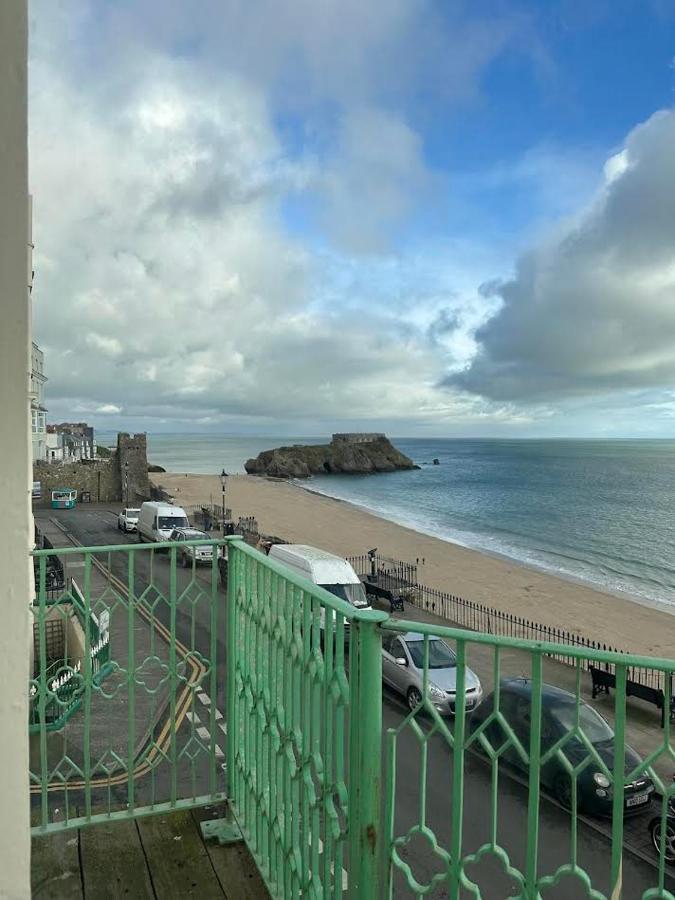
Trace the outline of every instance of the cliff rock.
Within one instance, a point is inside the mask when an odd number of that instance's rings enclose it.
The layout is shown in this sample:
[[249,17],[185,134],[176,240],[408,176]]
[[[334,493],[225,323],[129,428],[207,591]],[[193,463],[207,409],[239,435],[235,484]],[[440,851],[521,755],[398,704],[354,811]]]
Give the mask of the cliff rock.
[[249,474],[288,478],[305,478],[315,474],[368,474],[418,468],[411,460],[394,447],[386,437],[364,441],[333,440],[328,445],[299,445],[278,448],[261,452],[256,458],[247,460],[245,470]]

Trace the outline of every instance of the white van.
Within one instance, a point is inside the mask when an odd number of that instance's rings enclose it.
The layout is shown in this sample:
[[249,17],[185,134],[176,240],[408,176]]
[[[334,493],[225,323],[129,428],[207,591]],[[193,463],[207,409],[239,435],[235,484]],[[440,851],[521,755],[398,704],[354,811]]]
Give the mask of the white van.
[[[275,544],[270,548],[269,557],[284,565],[296,574],[321,587],[358,609],[370,609],[371,605],[366,595],[364,587],[351,565],[343,558],[312,546],[296,544]],[[323,628],[325,615],[322,609],[321,626]],[[349,628],[349,622],[345,620],[345,627]]]
[[176,528],[189,527],[188,517],[182,508],[163,502],[144,502],[141,507],[137,524],[138,542],[160,542],[169,540],[172,532]]

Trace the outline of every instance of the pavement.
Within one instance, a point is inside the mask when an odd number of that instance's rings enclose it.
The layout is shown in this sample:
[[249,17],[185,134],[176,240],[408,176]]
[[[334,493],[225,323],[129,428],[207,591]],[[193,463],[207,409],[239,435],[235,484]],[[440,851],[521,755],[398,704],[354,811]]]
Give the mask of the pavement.
[[[397,740],[396,770],[395,833],[401,835],[421,821],[433,830],[441,846],[450,848],[452,780],[452,750],[440,735],[429,736],[429,727],[422,727],[421,737],[405,727]],[[205,602],[181,604],[175,625],[181,644],[208,659],[215,653],[212,670],[216,678],[202,691],[193,690],[171,742],[175,754],[191,749],[195,740],[204,748],[212,744],[214,732],[221,755],[225,747],[225,665],[224,621],[226,597],[219,588],[215,641],[213,631],[213,613]],[[474,851],[490,837],[493,811],[496,819],[498,843],[508,852],[513,866],[523,866],[527,844],[527,787],[516,773],[499,768],[496,809],[490,769],[482,759],[467,753],[464,769],[463,853]],[[657,874],[647,836],[648,814],[627,821],[623,873],[624,898],[640,897],[646,889],[657,885]],[[550,873],[569,860],[573,831],[569,814],[546,796],[541,797],[537,871]],[[133,538],[117,532],[112,509],[93,506],[72,511],[46,511],[39,518],[57,519],[66,526],[71,538],[89,546],[133,542]],[[587,871],[596,889],[609,891],[610,848],[606,823],[581,819],[577,822],[576,849],[579,864]],[[631,702],[629,741],[640,753],[663,737],[656,710]],[[413,838],[400,851],[420,883],[428,882],[443,867],[439,856],[425,839]],[[508,896],[513,883],[494,858],[486,858],[468,874],[480,883],[483,897],[496,898]],[[139,584],[152,584],[163,593],[170,590],[168,560],[154,553],[138,554],[136,576]],[[488,691],[495,671],[492,650],[472,643],[467,660]],[[178,776],[179,797],[202,790],[206,778],[187,752]],[[159,798],[168,786],[159,766],[137,782],[136,803]],[[408,713],[400,699],[385,691],[383,710],[385,755],[388,729],[399,729]],[[545,895],[548,900],[575,900],[586,895],[578,879],[567,877]],[[527,655],[506,649],[501,655],[501,674],[525,674],[530,670]],[[545,680],[567,687],[573,686],[574,672],[569,667],[545,660]],[[117,560],[113,553],[107,565],[114,579],[126,578],[126,558]],[[448,622],[409,607],[404,617],[419,621]],[[192,581],[187,572],[177,571],[177,591],[187,591]],[[169,608],[159,600],[155,610],[158,619],[169,625]],[[395,878],[395,896],[410,895],[398,872]],[[423,800],[420,784],[422,760],[426,760],[426,795]],[[126,729],[126,717],[116,717],[110,731]],[[425,895],[431,897],[447,896],[446,888],[441,884]],[[196,582],[208,586],[210,573],[199,571]],[[583,674],[582,695],[590,695],[589,677]],[[163,721],[147,724],[156,736]],[[611,720],[611,711],[596,702],[603,714]],[[667,875],[666,886],[675,890],[675,881]]]

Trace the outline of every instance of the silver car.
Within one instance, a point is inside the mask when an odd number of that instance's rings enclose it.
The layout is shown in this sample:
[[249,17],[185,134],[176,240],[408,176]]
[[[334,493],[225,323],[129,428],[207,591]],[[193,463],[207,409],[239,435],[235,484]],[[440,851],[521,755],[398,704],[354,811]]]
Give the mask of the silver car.
[[[404,634],[385,634],[382,645],[382,673],[384,683],[405,697],[409,708],[413,711],[422,702],[424,667],[424,634],[409,632]],[[431,702],[441,715],[454,715],[455,710],[457,666],[455,652],[441,639],[432,635],[429,639],[429,673],[428,694]],[[465,708],[467,712],[477,708],[484,694],[477,675],[467,667],[465,671]]]
[[[211,563],[213,559],[213,548],[211,545],[193,546],[186,545],[178,548],[177,553],[177,557],[184,568],[192,565],[193,561],[197,564],[204,563]],[[184,527],[182,528],[174,529],[170,535],[169,540],[178,542],[204,540],[212,539],[211,535],[193,528]],[[222,555],[222,548],[219,548],[218,553],[219,559]]]

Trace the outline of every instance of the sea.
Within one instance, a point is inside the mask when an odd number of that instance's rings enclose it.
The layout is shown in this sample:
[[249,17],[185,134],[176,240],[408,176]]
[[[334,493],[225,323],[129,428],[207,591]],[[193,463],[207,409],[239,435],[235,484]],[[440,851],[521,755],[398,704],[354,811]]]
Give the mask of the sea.
[[[531,440],[398,438],[391,440],[421,468],[417,470],[365,476],[317,476],[301,483],[312,490],[356,504],[392,521],[463,546],[488,552],[611,592],[627,594],[637,600],[675,612],[675,440]],[[297,443],[323,443],[327,438],[149,434],[149,459],[171,471],[200,473],[243,472],[245,460],[265,449]]]

